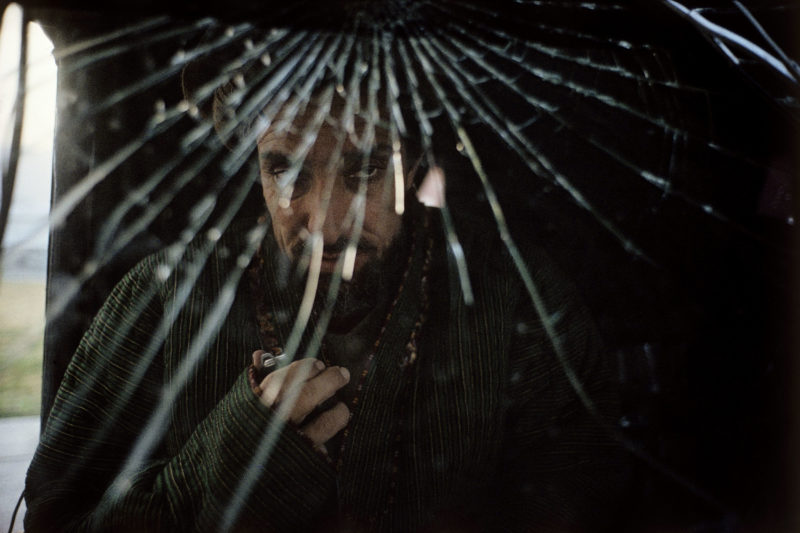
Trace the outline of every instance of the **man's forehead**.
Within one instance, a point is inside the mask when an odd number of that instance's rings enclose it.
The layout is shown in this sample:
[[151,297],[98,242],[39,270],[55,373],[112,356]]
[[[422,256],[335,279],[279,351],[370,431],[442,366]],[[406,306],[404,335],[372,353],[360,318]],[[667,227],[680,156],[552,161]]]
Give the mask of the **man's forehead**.
[[[333,158],[346,162],[356,158],[373,157],[390,157],[394,149],[387,132],[376,129],[371,137],[364,136],[364,132],[358,132],[351,134],[341,128],[325,124],[317,131],[305,132],[294,129],[288,130],[280,128],[268,128],[258,139],[258,150],[264,160],[275,160],[279,155],[288,160],[306,159],[311,158],[320,160]],[[304,139],[304,135],[310,136]]]
[[[294,102],[285,104],[274,116],[262,115],[261,125],[262,129],[257,137],[259,145],[280,142],[295,144],[307,136],[315,137],[324,135],[338,139],[342,138],[356,145],[362,145],[362,141],[368,142],[372,139],[375,144],[389,143],[390,133],[390,126],[387,119],[388,115],[379,105],[371,109],[364,109],[363,102],[360,107],[336,94],[330,102],[320,102],[317,98],[300,104]],[[361,146],[364,151],[369,147]]]

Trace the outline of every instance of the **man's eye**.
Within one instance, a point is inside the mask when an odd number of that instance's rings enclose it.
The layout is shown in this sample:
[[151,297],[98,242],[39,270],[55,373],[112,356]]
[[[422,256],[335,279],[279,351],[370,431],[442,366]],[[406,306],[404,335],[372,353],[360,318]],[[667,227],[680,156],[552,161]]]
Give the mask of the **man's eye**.
[[354,178],[359,179],[370,180],[376,177],[378,171],[378,167],[374,166],[366,166],[358,171],[351,174],[350,176]]
[[[281,191],[281,195],[294,200],[299,198],[307,193],[311,188],[312,180],[310,175],[304,172],[301,172],[285,183],[278,182]],[[273,174],[276,180],[280,180],[282,178],[281,173],[288,172],[289,169],[284,169]]]
[[356,189],[363,183],[369,184],[375,181],[380,175],[378,166],[372,165],[367,165],[358,170],[348,173],[345,178],[347,186],[352,189]]
[[275,167],[267,170],[267,173],[272,176],[272,177],[277,179],[278,178],[289,169],[286,167]]

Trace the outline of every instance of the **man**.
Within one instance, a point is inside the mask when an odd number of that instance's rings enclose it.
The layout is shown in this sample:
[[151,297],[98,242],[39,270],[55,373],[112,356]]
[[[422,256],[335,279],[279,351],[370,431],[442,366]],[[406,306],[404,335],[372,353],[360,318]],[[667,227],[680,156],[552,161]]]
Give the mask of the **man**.
[[234,225],[219,235],[200,238],[176,255],[175,249],[145,259],[119,283],[78,347],[60,389],[27,479],[26,531],[443,531],[594,530],[603,528],[625,475],[624,459],[606,432],[615,401],[593,326],[573,292],[539,251],[526,252],[529,268],[557,330],[555,340],[548,335],[503,245],[477,224],[456,216],[475,301],[467,306],[447,247],[439,211],[419,205],[412,191],[420,154],[394,138],[385,114],[353,111],[348,99],[323,86],[309,105],[293,106],[291,100],[261,123],[257,138],[262,190],[270,220],[254,229]]

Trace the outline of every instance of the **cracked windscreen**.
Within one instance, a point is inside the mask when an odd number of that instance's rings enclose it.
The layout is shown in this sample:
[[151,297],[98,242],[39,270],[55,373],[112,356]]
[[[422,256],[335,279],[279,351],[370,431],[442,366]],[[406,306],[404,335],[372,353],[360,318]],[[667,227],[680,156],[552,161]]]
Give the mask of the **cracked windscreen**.
[[[523,531],[790,530],[798,464],[792,454],[796,338],[796,139],[798,68],[792,22],[800,13],[791,2],[555,2],[338,2],[170,8],[149,5],[104,12],[81,6],[21,5],[26,20],[37,22],[52,41],[58,81],[51,207],[36,228],[49,234],[42,398],[43,435],[25,480],[25,530]],[[16,170],[23,113],[11,113],[4,156],[3,227],[11,184],[29,179]],[[10,233],[2,237],[4,257],[19,248]],[[26,67],[7,75],[25,86]]]

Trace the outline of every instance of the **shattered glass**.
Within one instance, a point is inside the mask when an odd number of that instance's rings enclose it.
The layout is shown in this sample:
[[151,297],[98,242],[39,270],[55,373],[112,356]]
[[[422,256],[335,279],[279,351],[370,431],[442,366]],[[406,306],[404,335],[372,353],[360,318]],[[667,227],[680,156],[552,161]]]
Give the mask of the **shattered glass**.
[[[566,278],[576,285],[600,332],[622,399],[622,416],[606,429],[635,459],[640,492],[619,525],[632,532],[661,525],[717,531],[785,524],[800,477],[790,443],[800,427],[791,409],[798,399],[797,339],[791,325],[797,318],[797,129],[800,76],[794,32],[800,7],[791,1],[731,2],[654,1],[641,3],[565,0],[436,2],[402,1],[254,6],[162,11],[152,7],[112,14],[86,9],[22,4],[29,18],[40,23],[53,41],[59,80],[52,208],[41,226],[50,230],[43,406],[45,419],[70,356],[110,289],[136,262],[156,250],[168,249],[158,274],[166,281],[192,241],[205,240],[204,252],[190,257],[198,271],[230,226],[249,220],[248,245],[224,280],[203,325],[113,485],[115,491],[126,492],[135,473],[160,444],[175,399],[214,339],[269,227],[256,219],[265,212],[254,145],[265,127],[311,113],[290,162],[278,177],[285,205],[302,185],[302,167],[321,128],[332,120],[335,102],[344,102],[339,120],[355,145],[371,146],[379,129],[387,131],[392,151],[382,187],[395,193],[397,214],[404,212],[403,177],[410,164],[400,153],[401,139],[416,139],[421,157],[420,197],[440,208],[453,273],[466,306],[474,301],[470,264],[460,246],[465,220],[483,224],[487,240],[500,237],[558,356],[562,340],[556,330],[561,310],[546,306],[525,257],[531,247],[543,248]],[[305,292],[284,350],[295,354],[307,334],[323,336],[334,306],[329,296],[321,320],[310,321],[318,288],[333,296],[351,276],[365,211],[366,180],[346,214],[354,229],[330,284],[319,284],[323,240],[312,233],[304,250]],[[230,528],[277,436],[277,429],[266,434],[219,525]],[[119,408],[134,393],[181,305],[178,300],[133,368],[132,388],[119,392]],[[595,411],[593,398],[562,357],[562,369],[588,412]],[[17,155],[3,147],[4,192]],[[218,104],[222,86],[227,105]]]

